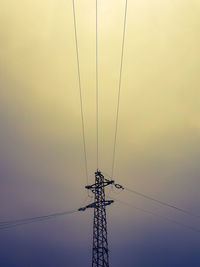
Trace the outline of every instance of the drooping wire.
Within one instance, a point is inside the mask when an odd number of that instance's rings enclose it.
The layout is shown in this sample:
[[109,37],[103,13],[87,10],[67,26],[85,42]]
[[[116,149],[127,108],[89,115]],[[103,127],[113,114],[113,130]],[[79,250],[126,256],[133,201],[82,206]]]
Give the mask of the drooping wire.
[[[181,212],[185,214],[199,219],[200,217],[200,215],[195,214],[187,210],[180,208],[175,205],[168,203],[152,197],[147,195],[147,194],[142,193],[129,188],[124,186],[122,186],[118,185],[122,188],[120,189],[123,189],[134,194],[144,198],[152,201],[159,204],[176,210],[177,211]],[[102,173],[111,178],[112,177],[104,172],[102,172]],[[115,184],[116,186],[116,183]]]
[[99,167],[99,106],[98,93],[99,95],[98,88],[98,0],[96,0],[96,144],[97,156],[96,154],[97,160],[97,171]]
[[128,0],[126,0],[125,3],[124,21],[123,30],[122,46],[121,51],[121,55],[120,72],[119,78],[118,91],[118,97],[117,106],[116,119],[115,126],[114,143],[113,150],[112,161],[112,165],[111,176],[113,177],[115,161],[116,144],[117,138],[118,125],[119,113],[120,99],[121,87],[122,73],[123,67],[124,49],[125,38],[126,28],[126,24],[127,10]]
[[197,229],[191,226],[184,224],[180,222],[167,217],[162,215],[160,215],[151,211],[143,209],[144,208],[139,208],[128,203],[120,200],[118,199],[112,198],[116,201],[131,208],[141,211],[145,213],[147,213],[160,218],[166,220],[170,222],[178,225],[185,228],[192,230],[192,231],[200,233],[200,230]]
[[132,193],[140,196],[147,199],[157,203],[161,205],[166,206],[170,208],[172,208],[187,215],[197,218],[200,218],[200,216],[190,212],[184,209],[180,208],[176,206],[165,202],[151,197],[147,195],[136,191],[128,188],[126,187],[124,187],[124,189]]
[[68,211],[57,213],[47,215],[43,216],[35,217],[28,218],[15,220],[7,221],[0,222],[0,230],[11,228],[24,225],[47,220],[52,219],[57,217],[66,215],[76,213],[74,212],[78,212],[77,208],[76,210]]
[[88,169],[87,158],[86,149],[85,132],[84,117],[83,113],[83,109],[82,92],[81,79],[80,74],[80,70],[79,53],[78,44],[77,29],[76,16],[75,5],[74,0],[72,0],[73,9],[74,27],[75,40],[76,50],[77,63],[78,77],[79,90],[80,96],[80,109],[81,113],[82,131],[83,141],[84,159],[85,163],[86,181],[87,186],[88,184]]

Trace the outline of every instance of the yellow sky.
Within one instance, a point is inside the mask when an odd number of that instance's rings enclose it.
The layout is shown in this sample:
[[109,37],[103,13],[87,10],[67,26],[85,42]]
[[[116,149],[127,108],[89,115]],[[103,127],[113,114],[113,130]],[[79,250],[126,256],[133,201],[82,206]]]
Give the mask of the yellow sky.
[[[115,173],[119,183],[124,183],[154,195],[164,193],[164,200],[173,197],[185,201],[185,194],[197,194],[195,189],[198,184],[196,178],[199,169],[191,180],[194,186],[188,189],[188,172],[198,166],[200,129],[200,93],[199,89],[200,45],[199,17],[200,0],[130,0],[128,5],[127,24],[122,82],[116,157],[116,166]],[[73,197],[75,193],[80,192],[85,184],[77,71],[73,25],[72,4],[70,0],[34,0],[1,0],[0,53],[1,62],[0,67],[1,75],[0,105],[2,132],[1,143],[5,155],[13,167],[37,180],[56,186],[55,193],[58,197],[58,201],[67,200],[78,203]],[[100,168],[110,173],[117,99],[123,20],[124,0],[101,0],[99,8],[99,50]],[[86,141],[91,183],[93,178],[92,172],[96,169],[95,142],[96,133],[95,124],[95,0],[76,0],[77,23],[83,96],[83,103],[86,131]],[[182,195],[179,191],[181,180]],[[64,190],[68,187],[69,191]]]

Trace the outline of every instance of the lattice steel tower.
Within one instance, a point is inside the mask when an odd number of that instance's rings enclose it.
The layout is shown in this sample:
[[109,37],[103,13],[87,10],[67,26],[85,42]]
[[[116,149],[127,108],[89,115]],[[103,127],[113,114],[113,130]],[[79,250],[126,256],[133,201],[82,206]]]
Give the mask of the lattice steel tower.
[[114,184],[114,181],[105,179],[101,172],[98,169],[95,173],[95,184],[86,186],[86,188],[91,190],[94,194],[94,203],[88,205],[86,208],[94,208],[93,231],[93,238],[92,261],[92,267],[109,267],[109,254],[107,236],[107,229],[106,210],[106,206],[109,205],[115,201],[111,200],[106,200],[105,197],[105,187],[109,185]]

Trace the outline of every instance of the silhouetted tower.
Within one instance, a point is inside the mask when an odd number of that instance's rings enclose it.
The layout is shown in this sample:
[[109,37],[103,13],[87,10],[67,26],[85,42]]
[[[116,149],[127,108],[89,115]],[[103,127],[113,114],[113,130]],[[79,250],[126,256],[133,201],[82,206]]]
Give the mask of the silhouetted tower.
[[107,236],[107,229],[106,210],[106,206],[109,205],[115,201],[111,200],[106,200],[105,197],[105,187],[109,185],[114,184],[114,181],[105,179],[101,172],[98,169],[95,173],[95,184],[86,186],[86,188],[91,190],[94,194],[94,203],[88,205],[86,208],[94,208],[93,231],[93,239],[92,262],[92,267],[109,267],[109,254]]

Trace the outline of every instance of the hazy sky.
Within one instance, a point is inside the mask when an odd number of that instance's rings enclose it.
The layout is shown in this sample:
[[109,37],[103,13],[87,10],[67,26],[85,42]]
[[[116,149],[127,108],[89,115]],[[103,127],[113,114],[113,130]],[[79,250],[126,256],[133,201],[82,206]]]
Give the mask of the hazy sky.
[[[72,0],[0,0],[0,183],[0,221],[40,215],[78,208],[86,195],[84,188],[86,181],[85,176],[81,126],[80,106],[73,22]],[[114,178],[116,182],[164,201],[173,203],[200,215],[200,179],[200,93],[199,88],[200,52],[200,0],[128,0],[128,7],[119,121]],[[200,234],[191,231],[166,221],[116,203],[107,208],[110,252],[110,265],[114,267],[200,267],[199,247]],[[54,220],[30,225],[1,232],[0,263],[1,267],[52,267],[56,266],[83,267],[90,266],[92,243],[92,210]],[[110,174],[111,168],[118,86],[123,23],[123,15],[125,0],[100,0],[99,5],[99,122],[100,169]],[[95,37],[95,0],[75,0],[77,16],[77,29],[79,49],[88,163],[90,184],[94,181],[94,173],[96,166]],[[119,196],[114,193],[109,197],[117,197],[129,203],[200,229],[198,220],[188,217],[159,206],[127,192],[122,192]]]

